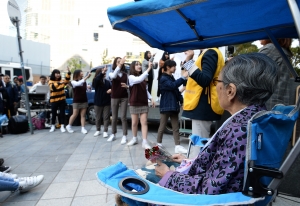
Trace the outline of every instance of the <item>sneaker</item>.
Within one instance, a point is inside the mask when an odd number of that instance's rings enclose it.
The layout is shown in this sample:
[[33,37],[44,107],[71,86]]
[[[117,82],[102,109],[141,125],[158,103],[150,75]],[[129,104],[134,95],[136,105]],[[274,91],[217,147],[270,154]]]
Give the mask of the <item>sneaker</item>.
[[146,142],[143,141],[142,146],[144,149],[151,149],[151,147],[146,140]]
[[10,171],[11,169],[11,167],[7,166],[0,166],[0,172],[6,173]]
[[138,139],[136,138],[132,138],[127,144],[127,146],[134,146],[132,145],[138,144]]
[[55,127],[56,126],[52,125],[49,131],[50,132],[54,132],[55,128]]
[[107,132],[103,132],[103,138],[107,138],[108,137],[108,133]]
[[17,179],[18,177],[18,175],[17,174],[7,173],[0,172],[0,177],[8,178]]
[[157,143],[157,146],[162,147],[163,147],[162,143]]
[[69,133],[73,133],[75,131],[73,130],[72,129],[72,128],[69,124],[68,126],[67,124],[66,129]]
[[175,153],[187,153],[187,151],[184,147],[180,145],[176,145],[175,148]]
[[121,141],[121,145],[123,145],[127,143],[127,137],[125,136],[123,136]]
[[94,136],[99,136],[100,135],[100,131],[96,131],[94,134]]
[[109,138],[106,140],[109,142],[114,141],[116,138],[114,134],[111,134]]
[[61,125],[60,129],[62,133],[65,133],[66,131],[63,125]]
[[19,189],[21,193],[26,192],[33,188],[37,186],[43,181],[44,177],[43,175],[39,175],[39,176],[28,177],[20,178],[19,185]]
[[81,133],[86,134],[88,133],[86,129],[84,128],[82,128],[81,131]]

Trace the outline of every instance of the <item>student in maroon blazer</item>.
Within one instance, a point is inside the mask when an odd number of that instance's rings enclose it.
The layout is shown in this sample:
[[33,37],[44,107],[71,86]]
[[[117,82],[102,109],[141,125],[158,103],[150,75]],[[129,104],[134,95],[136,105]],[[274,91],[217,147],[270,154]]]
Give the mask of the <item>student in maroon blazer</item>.
[[125,144],[127,141],[127,120],[126,113],[127,115],[128,97],[128,91],[127,93],[128,85],[127,87],[128,81],[128,76],[124,64],[126,60],[125,57],[121,59],[120,57],[116,57],[114,60],[112,68],[113,72],[109,73],[109,77],[112,81],[111,96],[112,121],[112,133],[108,139],[107,140],[108,142],[112,141],[116,139],[116,135],[117,129],[116,129],[118,114],[118,110],[120,106],[121,108],[121,119],[122,123],[123,135],[121,142],[121,144]]

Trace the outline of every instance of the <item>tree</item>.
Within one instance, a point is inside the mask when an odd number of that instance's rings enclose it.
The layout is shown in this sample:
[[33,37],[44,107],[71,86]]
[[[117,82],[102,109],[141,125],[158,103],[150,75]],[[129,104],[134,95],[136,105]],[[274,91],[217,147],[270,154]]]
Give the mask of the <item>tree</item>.
[[106,57],[107,56],[102,56],[102,64],[108,64],[112,62],[112,60],[111,59]]
[[300,48],[299,46],[297,47],[291,48],[291,52],[293,53],[293,57],[292,55],[291,60],[293,66],[297,72],[300,77]]
[[234,56],[238,56],[236,55],[248,53],[258,52],[259,49],[258,49],[256,45],[252,44],[254,42],[250,42],[246,43],[233,46],[235,47],[235,51],[233,55]]
[[83,64],[82,65],[81,59],[78,57],[74,57],[70,59],[67,62],[68,66],[70,69],[70,70],[72,74],[75,70],[84,68],[87,65]]

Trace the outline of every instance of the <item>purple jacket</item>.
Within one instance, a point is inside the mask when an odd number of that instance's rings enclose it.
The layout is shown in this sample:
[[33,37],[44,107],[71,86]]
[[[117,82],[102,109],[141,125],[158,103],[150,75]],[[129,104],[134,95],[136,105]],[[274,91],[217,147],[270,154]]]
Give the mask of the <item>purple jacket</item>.
[[257,112],[265,109],[265,107],[254,105],[247,107],[234,115],[214,136],[210,143],[207,147],[203,149],[194,162],[190,169],[189,173],[185,175],[178,172],[174,172],[170,171],[163,176],[159,183],[161,186],[184,193],[191,194],[221,194],[242,191],[244,174],[244,168],[246,151],[247,135],[247,124],[249,119]]

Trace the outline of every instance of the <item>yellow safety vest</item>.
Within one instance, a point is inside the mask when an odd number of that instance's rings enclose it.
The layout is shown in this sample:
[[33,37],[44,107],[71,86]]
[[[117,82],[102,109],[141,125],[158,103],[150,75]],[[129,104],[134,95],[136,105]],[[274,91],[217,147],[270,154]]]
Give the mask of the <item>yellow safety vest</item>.
[[[189,76],[187,83],[184,96],[184,102],[183,109],[187,111],[189,111],[194,110],[197,106],[199,102],[203,89],[195,80],[190,77]],[[208,104],[210,104],[213,111],[217,114],[222,115],[224,111],[224,109],[220,106],[217,94],[216,87],[213,83],[213,81],[211,81],[210,86],[205,88],[205,94],[208,94]],[[217,52],[218,56],[217,68],[215,73],[213,77],[213,79],[217,78],[224,65],[224,59],[222,53],[216,48],[210,48]],[[195,63],[195,64],[202,72],[202,66],[201,64],[203,56],[205,52],[203,52],[198,58]]]

